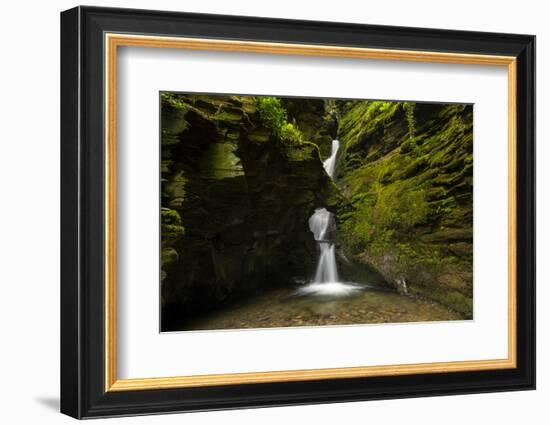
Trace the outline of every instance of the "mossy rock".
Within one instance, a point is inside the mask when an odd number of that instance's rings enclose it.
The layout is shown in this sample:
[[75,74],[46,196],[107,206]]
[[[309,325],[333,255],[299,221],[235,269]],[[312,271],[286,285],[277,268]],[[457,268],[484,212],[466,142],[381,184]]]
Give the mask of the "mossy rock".
[[339,240],[349,256],[367,267],[375,267],[388,282],[405,278],[412,291],[449,307],[467,317],[471,316],[472,292],[472,182],[472,105],[415,104],[399,102],[346,101],[339,104],[341,116],[339,130],[342,152],[339,158],[337,180],[341,191],[350,202],[339,222]]

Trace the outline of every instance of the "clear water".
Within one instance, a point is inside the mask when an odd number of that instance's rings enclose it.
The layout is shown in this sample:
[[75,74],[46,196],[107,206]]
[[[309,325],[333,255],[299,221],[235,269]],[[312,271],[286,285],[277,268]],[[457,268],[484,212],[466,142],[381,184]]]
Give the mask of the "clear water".
[[361,285],[357,285],[352,283],[348,283],[333,281],[327,281],[329,282],[315,283],[311,283],[297,289],[296,294],[301,295],[334,296],[332,297],[346,296],[350,295],[362,289]]
[[[341,283],[329,284],[325,283],[317,286],[311,285],[295,288],[278,288],[236,303],[183,324],[179,329],[186,330],[208,330],[241,329],[307,326],[418,322],[446,321],[462,319],[460,315],[437,303],[402,295],[389,291],[371,288],[367,286]],[[342,284],[348,292],[350,286],[356,288],[341,297]],[[316,288],[321,290],[314,294],[307,292]],[[336,288],[336,294],[332,291]]]

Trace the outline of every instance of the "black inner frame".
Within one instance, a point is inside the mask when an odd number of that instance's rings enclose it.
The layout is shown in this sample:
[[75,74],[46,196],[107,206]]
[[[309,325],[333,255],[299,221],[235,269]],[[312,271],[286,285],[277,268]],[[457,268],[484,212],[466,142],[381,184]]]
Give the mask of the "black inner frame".
[[[535,36],[320,22],[123,9],[76,7],[61,14],[61,336],[61,412],[81,418],[283,405],[287,405],[534,389],[535,385],[535,51]],[[290,43],[515,56],[517,62],[517,369],[411,375],[253,384],[196,388],[110,392],[104,391],[104,145],[104,36],[105,32]]]

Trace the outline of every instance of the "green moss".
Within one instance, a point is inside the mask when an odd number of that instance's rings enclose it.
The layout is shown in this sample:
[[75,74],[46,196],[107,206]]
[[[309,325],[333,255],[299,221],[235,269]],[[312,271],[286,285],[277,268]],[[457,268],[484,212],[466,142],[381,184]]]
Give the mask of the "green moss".
[[213,118],[219,121],[238,121],[242,119],[243,117],[242,111],[227,109],[220,109],[217,113],[213,115]]
[[403,106],[406,112],[406,116],[408,128],[408,133],[409,141],[414,141],[415,134],[416,130],[416,124],[414,115],[415,103],[408,102],[404,102]]
[[176,250],[170,247],[166,247],[168,248],[163,248],[161,251],[161,266],[167,265],[174,262],[178,260],[178,255]]
[[177,252],[174,248],[170,247],[163,247],[161,250],[161,254],[160,258],[161,262],[161,283],[166,279],[167,275],[165,268],[171,264],[177,262],[179,258]]
[[280,136],[282,140],[288,143],[293,144],[300,144],[303,140],[303,136],[300,130],[296,128],[293,124],[289,123],[284,123],[280,129]]
[[163,146],[176,144],[180,142],[178,135],[186,129],[188,128],[188,123],[185,118],[187,113],[189,110],[189,105],[187,104],[177,95],[169,93],[161,93],[162,124],[161,131],[161,142]]
[[280,136],[281,129],[287,121],[287,115],[286,111],[282,105],[280,99],[273,97],[256,97],[255,99],[256,109],[260,115],[260,119],[263,124],[264,125],[272,130],[276,136]]
[[181,218],[178,212],[172,209],[162,207],[161,210],[161,237],[164,243],[168,243],[173,242],[177,239],[184,234],[184,228],[181,223]]
[[183,110],[187,110],[189,106],[182,96],[176,93],[166,92],[161,92],[160,96],[161,102],[164,106],[168,106],[177,109]]
[[421,287],[413,287],[411,292],[422,297],[434,300],[463,315],[465,319],[473,319],[473,301],[471,297],[466,296],[458,291],[452,289],[448,289],[428,287]]
[[418,175],[426,168],[427,164],[427,160],[424,156],[420,158],[412,158],[408,161],[406,161],[406,166],[397,174],[396,178],[400,180],[405,180],[414,177]]
[[422,288],[422,295],[446,305],[467,317],[471,314],[472,232],[472,107],[467,105],[434,105],[394,102],[350,101],[341,105],[340,140],[342,144],[338,185],[350,201],[350,208],[339,217],[339,239],[348,256],[366,265],[376,268],[389,281],[405,278],[410,288]]

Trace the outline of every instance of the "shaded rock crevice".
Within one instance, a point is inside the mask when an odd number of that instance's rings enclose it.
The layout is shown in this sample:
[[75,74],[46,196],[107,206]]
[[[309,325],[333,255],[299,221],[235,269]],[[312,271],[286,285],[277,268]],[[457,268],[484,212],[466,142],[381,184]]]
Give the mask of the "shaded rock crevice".
[[[187,96],[176,94],[164,94],[161,99],[162,115],[162,203],[165,213],[177,218],[181,231],[169,236],[163,232],[162,275],[163,328],[169,329],[174,317],[181,317],[212,308],[219,304],[264,290],[273,286],[285,286],[297,279],[307,279],[315,267],[316,247],[307,225],[308,219],[319,204],[335,209],[341,198],[336,187],[323,170],[317,145],[305,141],[289,143],[263,124],[252,97]],[[169,224],[163,221],[163,230]]]

